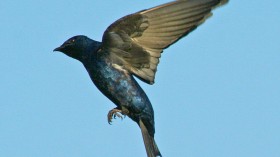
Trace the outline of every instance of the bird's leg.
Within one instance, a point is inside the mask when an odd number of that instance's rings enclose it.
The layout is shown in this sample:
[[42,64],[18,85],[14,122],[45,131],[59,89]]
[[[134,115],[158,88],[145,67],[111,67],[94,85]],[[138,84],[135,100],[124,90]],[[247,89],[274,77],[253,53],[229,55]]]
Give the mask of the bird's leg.
[[123,119],[123,116],[121,115],[124,115],[124,117],[128,114],[128,110],[127,109],[121,110],[117,108],[115,108],[109,111],[107,116],[108,120],[108,123],[111,124],[112,122],[113,117],[115,120],[116,118],[117,117]]

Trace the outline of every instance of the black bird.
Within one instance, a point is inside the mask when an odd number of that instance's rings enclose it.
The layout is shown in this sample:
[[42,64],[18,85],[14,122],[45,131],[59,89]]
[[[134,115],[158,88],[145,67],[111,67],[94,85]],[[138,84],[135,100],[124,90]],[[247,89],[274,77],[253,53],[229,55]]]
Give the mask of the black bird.
[[117,106],[117,107],[109,111],[108,116],[108,122],[111,123],[112,118],[119,117],[126,115],[138,124],[141,130],[145,146],[148,157],[162,156],[154,140],[155,129],[154,118],[154,112],[151,104],[147,96],[135,79],[134,76],[149,84],[153,84],[160,56],[164,49],[168,47],[195,29],[199,25],[203,23],[206,19],[212,15],[211,10],[228,2],[228,0],[177,0],[153,8],[128,15],[118,20],[108,27],[103,35],[102,42],[95,41],[83,35],[74,36],[66,41],[59,47],[53,51],[60,51],[69,56],[82,62],[89,74],[93,82],[99,90]]

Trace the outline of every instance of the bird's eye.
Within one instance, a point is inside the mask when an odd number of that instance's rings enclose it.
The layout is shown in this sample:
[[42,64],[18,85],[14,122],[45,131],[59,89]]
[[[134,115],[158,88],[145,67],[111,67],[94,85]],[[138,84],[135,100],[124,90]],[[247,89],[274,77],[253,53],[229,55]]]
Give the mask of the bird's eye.
[[69,39],[67,42],[67,44],[73,44],[75,41],[75,39]]

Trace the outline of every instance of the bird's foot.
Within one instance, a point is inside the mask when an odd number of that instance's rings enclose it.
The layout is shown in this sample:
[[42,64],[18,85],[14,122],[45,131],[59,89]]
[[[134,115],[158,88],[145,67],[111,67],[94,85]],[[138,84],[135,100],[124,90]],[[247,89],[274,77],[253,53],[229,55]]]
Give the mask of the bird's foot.
[[126,116],[123,112],[122,110],[115,108],[111,110],[110,110],[107,116],[108,120],[108,122],[111,126],[112,120],[113,118],[116,119],[116,117],[123,119],[123,116],[121,115],[124,115],[124,118]]

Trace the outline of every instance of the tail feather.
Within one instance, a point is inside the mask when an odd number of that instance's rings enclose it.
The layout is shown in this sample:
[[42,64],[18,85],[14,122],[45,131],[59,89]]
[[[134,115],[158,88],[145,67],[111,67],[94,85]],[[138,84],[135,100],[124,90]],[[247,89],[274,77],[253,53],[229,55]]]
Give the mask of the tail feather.
[[149,134],[147,129],[141,120],[140,120],[139,124],[141,129],[142,135],[144,142],[147,154],[148,157],[155,157],[159,156],[162,157],[162,156],[159,150],[153,137]]

